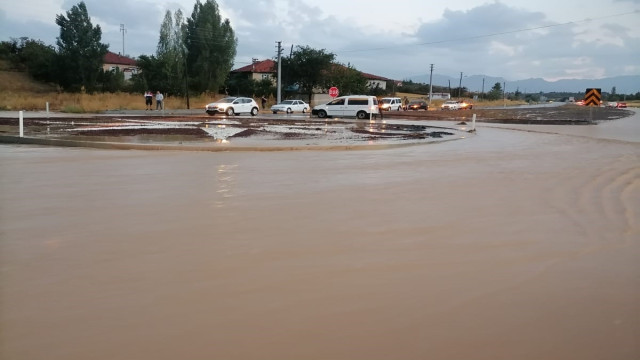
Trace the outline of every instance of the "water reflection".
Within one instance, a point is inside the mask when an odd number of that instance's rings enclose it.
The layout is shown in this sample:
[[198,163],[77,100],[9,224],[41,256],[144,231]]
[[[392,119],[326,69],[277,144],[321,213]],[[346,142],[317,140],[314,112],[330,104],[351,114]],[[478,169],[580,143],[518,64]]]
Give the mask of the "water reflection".
[[236,186],[236,178],[235,180],[234,172],[238,165],[230,165],[222,164],[217,167],[216,176],[216,194],[215,207],[220,208],[225,207],[228,199],[234,196],[234,190]]

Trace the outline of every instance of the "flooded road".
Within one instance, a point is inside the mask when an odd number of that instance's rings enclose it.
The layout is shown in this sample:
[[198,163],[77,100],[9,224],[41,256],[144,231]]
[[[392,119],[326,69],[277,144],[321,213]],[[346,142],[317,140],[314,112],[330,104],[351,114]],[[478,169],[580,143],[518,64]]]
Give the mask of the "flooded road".
[[640,359],[640,178],[640,115],[632,118],[619,120],[588,134],[573,133],[579,127],[530,127],[514,130],[492,126],[480,127],[477,134],[464,140],[382,150],[360,151],[233,152],[123,151],[0,144],[0,359],[494,359]]

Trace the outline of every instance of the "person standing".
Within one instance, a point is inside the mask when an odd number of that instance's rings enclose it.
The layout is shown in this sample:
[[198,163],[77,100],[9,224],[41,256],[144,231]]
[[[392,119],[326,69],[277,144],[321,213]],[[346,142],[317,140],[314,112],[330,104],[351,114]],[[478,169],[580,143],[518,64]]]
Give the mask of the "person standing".
[[160,109],[164,109],[163,102],[164,98],[162,93],[159,91],[157,91],[156,96],[156,111]]
[[262,109],[265,109],[266,107],[267,100],[264,95],[261,99]]
[[145,98],[146,110],[152,110],[152,103],[153,95],[152,91],[148,90],[147,90],[144,95]]

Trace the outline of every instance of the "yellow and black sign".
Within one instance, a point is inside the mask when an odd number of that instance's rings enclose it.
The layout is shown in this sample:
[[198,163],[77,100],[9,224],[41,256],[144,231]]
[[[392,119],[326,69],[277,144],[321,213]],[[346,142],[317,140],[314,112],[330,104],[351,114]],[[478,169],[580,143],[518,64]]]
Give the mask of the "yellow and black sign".
[[587,106],[600,106],[601,100],[601,89],[599,88],[587,88],[584,100],[584,105]]

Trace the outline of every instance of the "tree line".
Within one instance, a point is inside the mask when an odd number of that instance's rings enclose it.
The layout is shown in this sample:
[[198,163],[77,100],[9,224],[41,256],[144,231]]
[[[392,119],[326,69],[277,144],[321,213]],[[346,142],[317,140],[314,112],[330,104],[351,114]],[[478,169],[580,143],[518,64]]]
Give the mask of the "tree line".
[[[15,67],[29,73],[35,80],[58,85],[65,92],[143,92],[147,90],[160,90],[169,94],[188,97],[188,93],[226,93],[230,95],[270,96],[277,92],[272,79],[253,80],[244,74],[230,74],[236,54],[238,40],[228,19],[223,19],[216,0],[196,1],[191,16],[186,18],[180,10],[173,12],[167,10],[159,30],[159,38],[155,55],[139,55],[137,62],[140,72],[132,76],[131,81],[124,81],[124,74],[119,70],[104,70],[102,66],[104,57],[108,50],[108,45],[101,42],[102,32],[100,26],[92,24],[86,5],[83,1],[73,6],[64,14],[57,15],[55,20],[60,29],[55,46],[45,44],[41,41],[24,37],[0,42],[0,58],[7,60]],[[350,64],[336,63],[336,55],[323,49],[314,49],[308,46],[297,46],[289,56],[280,57],[282,88],[285,98],[303,95],[309,100],[313,92],[335,86],[340,89],[341,94],[367,94],[379,96],[388,95],[396,91],[394,81],[389,81],[386,87],[371,87],[363,74]],[[430,91],[441,93],[448,92],[455,97],[472,97],[477,94],[483,99],[495,100],[503,98],[537,101],[543,94],[503,93],[500,83],[496,83],[488,93],[476,94],[469,92],[467,88],[454,88],[417,83],[406,79],[402,85],[402,92],[428,95]],[[633,95],[616,95],[615,86],[609,94],[603,94],[604,100],[640,99],[640,93]]]
[[[0,58],[7,60],[15,67],[28,73],[34,80],[55,84],[64,92],[143,92],[147,90],[160,90],[173,95],[184,96],[193,93],[227,93],[237,95],[270,96],[277,92],[271,79],[254,80],[243,74],[230,74],[236,52],[238,40],[229,20],[221,17],[220,10],[215,0],[197,1],[190,17],[186,18],[180,10],[173,12],[167,11],[159,29],[159,38],[155,55],[140,55],[136,60],[140,72],[132,76],[131,81],[124,81],[124,74],[119,70],[102,69],[104,56],[108,51],[108,45],[101,42],[102,31],[99,25],[93,25],[86,4],[82,1],[65,13],[56,16],[56,23],[61,29],[55,47],[34,39],[24,37],[0,42]],[[331,86],[338,86],[343,94],[353,93],[383,95],[389,92],[380,88],[369,88],[362,73],[349,64],[345,65],[336,62],[336,55],[323,49],[314,49],[307,46],[297,46],[290,56],[282,57],[282,86],[285,96],[304,94],[309,96],[318,89],[327,89]]]
[[65,92],[111,92],[120,91],[139,92],[156,89],[182,96],[188,90],[200,93],[218,90],[226,80],[236,54],[237,39],[228,19],[222,19],[217,3],[213,0],[207,0],[203,3],[197,0],[191,16],[185,19],[179,10],[172,14],[168,11],[161,26],[156,55],[142,55],[136,60],[141,72],[133,76],[130,82],[124,82],[124,74],[117,69],[113,71],[102,69],[104,57],[108,51],[108,45],[101,42],[102,32],[99,25],[93,25],[85,3],[80,2],[65,13],[56,16],[56,23],[61,29],[55,47],[34,39],[23,38],[0,42],[0,58],[7,60],[16,68],[26,71],[35,80],[58,85]]

